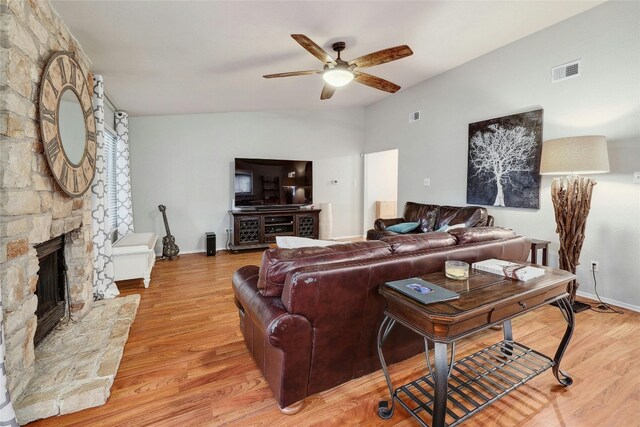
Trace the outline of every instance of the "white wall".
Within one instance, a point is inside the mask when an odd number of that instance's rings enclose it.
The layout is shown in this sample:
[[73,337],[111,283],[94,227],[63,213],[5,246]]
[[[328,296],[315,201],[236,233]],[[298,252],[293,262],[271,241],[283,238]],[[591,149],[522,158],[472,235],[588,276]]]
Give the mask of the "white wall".
[[[581,292],[593,293],[593,287],[588,268],[590,260],[599,260],[598,289],[600,295],[628,306],[640,307],[640,185],[632,183],[632,171],[640,171],[640,2],[608,2],[573,18],[513,43],[370,106],[365,109],[365,153],[394,148],[399,148],[399,208],[408,200],[443,204],[464,205],[466,200],[466,184],[468,123],[544,107],[544,139],[599,133],[608,137],[611,174],[593,176],[598,182],[594,192],[578,274]],[[550,176],[542,178],[539,210],[489,208],[498,225],[509,227],[523,235],[552,241],[550,252],[552,266],[557,266],[558,241],[550,195]],[[576,59],[582,59],[581,77],[553,84],[550,80],[550,68]],[[408,123],[409,114],[419,109],[423,115],[420,121]],[[431,187],[424,187],[422,183],[424,177],[431,177]]]
[[[218,249],[224,248],[226,241],[225,228],[230,226],[229,213],[233,192],[232,180],[235,157],[313,160],[314,203],[331,202],[333,210],[333,237],[360,235],[362,216],[362,186],[363,108],[354,108],[331,111],[233,113],[145,117],[130,117],[130,147],[134,221],[136,232],[154,231],[161,237],[165,235],[159,204],[166,205],[170,228],[182,253],[205,250],[204,232],[216,232]],[[331,184],[330,180],[337,180],[338,184]],[[155,249],[161,251],[161,243]]]
[[397,201],[398,193],[398,149],[373,153],[369,153],[364,156],[364,172],[363,189],[364,193],[363,212],[363,236],[366,236],[367,230],[373,228],[374,221],[377,219],[376,212],[376,201]]

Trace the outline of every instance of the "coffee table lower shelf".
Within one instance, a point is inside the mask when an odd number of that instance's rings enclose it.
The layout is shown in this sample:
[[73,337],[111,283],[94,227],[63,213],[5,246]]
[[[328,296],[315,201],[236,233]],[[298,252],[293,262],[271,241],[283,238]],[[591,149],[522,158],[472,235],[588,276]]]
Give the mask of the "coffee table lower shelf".
[[[501,341],[473,354],[455,361],[450,367],[445,422],[447,427],[453,427],[543,372],[554,366],[555,362],[547,356],[514,341]],[[407,410],[423,426],[427,427],[433,413],[434,391],[433,375],[431,373],[396,389],[393,395],[394,400]],[[387,401],[380,403],[379,413],[381,417],[387,406]]]

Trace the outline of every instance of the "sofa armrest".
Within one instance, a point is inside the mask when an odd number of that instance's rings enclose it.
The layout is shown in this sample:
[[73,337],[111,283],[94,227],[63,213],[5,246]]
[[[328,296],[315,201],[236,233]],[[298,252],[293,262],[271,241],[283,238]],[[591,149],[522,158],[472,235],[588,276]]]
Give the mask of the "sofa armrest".
[[239,298],[241,298],[247,306],[251,298],[257,291],[257,286],[259,267],[252,265],[242,267],[233,273],[232,280],[232,286],[234,290],[234,302],[237,308],[244,314],[245,307]]
[[279,405],[283,408],[304,399],[306,395],[311,358],[312,340],[312,327],[309,321],[303,316],[290,314],[284,307],[279,297],[266,297],[260,294],[257,288],[258,274],[258,266],[245,266],[235,272],[232,280],[235,296],[235,303],[238,307],[242,332],[249,350],[272,390]]
[[298,345],[298,339],[302,339],[306,334],[310,340],[311,326],[307,319],[301,316],[290,314],[284,307],[279,297],[265,297],[260,294],[257,288],[258,266],[245,266],[235,272],[232,281],[235,293],[235,305],[246,314],[250,310],[254,325],[267,332],[270,344],[279,348],[286,348],[288,344]]
[[378,231],[384,231],[387,227],[405,222],[404,218],[400,218],[386,219],[379,218],[375,220],[374,225],[374,229]]

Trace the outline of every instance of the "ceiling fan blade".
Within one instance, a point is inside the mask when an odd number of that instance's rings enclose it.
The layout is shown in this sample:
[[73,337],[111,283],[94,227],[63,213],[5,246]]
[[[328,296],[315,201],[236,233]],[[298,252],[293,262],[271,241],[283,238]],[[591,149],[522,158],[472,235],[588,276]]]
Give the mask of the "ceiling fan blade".
[[325,85],[321,93],[321,95],[320,99],[323,100],[331,98],[334,93],[336,89],[336,88],[330,85],[326,84]]
[[362,56],[353,60],[349,61],[349,65],[355,65],[360,68],[369,67],[393,61],[404,58],[413,54],[412,50],[406,45],[402,45],[382,50]]
[[317,58],[324,63],[336,64],[335,60],[327,52],[306,36],[302,34],[293,34],[290,36],[300,44],[300,45]]
[[287,77],[294,76],[300,76],[305,75],[318,74],[324,72],[321,70],[307,70],[303,71],[299,71],[289,72],[280,73],[265,75],[262,77],[267,78]]
[[384,91],[388,92],[393,93],[397,92],[401,87],[393,83],[378,77],[365,73],[354,71],[354,80],[362,84]]

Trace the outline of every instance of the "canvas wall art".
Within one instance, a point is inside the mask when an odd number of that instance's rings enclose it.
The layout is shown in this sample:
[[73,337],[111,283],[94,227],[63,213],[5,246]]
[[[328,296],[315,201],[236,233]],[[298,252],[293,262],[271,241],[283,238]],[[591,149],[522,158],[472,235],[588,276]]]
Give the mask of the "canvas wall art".
[[531,111],[469,124],[469,136],[467,187],[467,204],[488,205],[499,207],[539,208],[539,198],[540,178],[539,171],[542,143],[543,109]]

